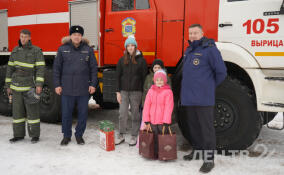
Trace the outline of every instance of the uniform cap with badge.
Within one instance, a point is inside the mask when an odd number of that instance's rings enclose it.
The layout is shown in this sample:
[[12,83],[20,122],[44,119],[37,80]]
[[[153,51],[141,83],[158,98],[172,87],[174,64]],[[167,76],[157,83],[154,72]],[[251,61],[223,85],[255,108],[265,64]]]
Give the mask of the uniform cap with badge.
[[80,33],[83,37],[84,33],[84,28],[83,27],[78,25],[75,25],[70,27],[70,31],[69,32],[71,36],[73,33]]

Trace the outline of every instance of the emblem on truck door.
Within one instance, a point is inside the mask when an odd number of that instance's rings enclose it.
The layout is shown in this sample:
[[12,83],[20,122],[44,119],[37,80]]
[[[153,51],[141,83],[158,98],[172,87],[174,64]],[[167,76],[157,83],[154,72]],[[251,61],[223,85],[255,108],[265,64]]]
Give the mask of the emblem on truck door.
[[130,35],[134,35],[136,32],[136,20],[133,18],[129,17],[125,19],[124,19],[121,24],[122,24],[122,33],[123,37],[128,37]]

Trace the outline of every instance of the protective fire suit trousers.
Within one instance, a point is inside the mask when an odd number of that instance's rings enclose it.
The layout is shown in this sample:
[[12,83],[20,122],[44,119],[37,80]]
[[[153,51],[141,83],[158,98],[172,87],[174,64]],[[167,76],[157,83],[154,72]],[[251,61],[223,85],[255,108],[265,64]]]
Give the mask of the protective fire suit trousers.
[[202,155],[204,161],[210,161],[214,160],[214,151],[216,148],[216,138],[214,124],[213,125],[214,119],[214,107],[212,106],[185,106],[185,115],[187,118],[187,123],[189,130],[190,141],[194,150],[199,151],[203,154]]
[[75,105],[76,103],[77,105],[78,119],[76,128],[75,129],[75,137],[82,137],[84,133],[86,128],[86,124],[88,115],[88,107],[89,95],[83,96],[70,96],[62,95],[62,132],[64,135],[64,137],[70,138],[72,135],[72,117]]
[[27,104],[24,99],[23,94],[26,92],[21,92],[13,91],[12,107],[13,119],[13,127],[14,137],[25,137],[25,124],[27,120],[28,129],[28,133],[30,137],[39,137],[40,135],[40,122],[39,109],[39,105],[38,103],[34,104]]

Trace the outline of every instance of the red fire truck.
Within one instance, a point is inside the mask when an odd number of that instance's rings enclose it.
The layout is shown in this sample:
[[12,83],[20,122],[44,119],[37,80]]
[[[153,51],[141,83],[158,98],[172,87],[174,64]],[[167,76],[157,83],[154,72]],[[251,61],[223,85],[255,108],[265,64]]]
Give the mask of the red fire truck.
[[[52,81],[52,65],[57,49],[61,43],[61,38],[68,35],[70,25],[82,25],[85,29],[85,35],[94,49],[99,65],[100,92],[103,97],[103,102],[115,102],[115,66],[123,52],[124,40],[130,35],[135,35],[138,42],[138,49],[142,51],[149,66],[155,58],[160,58],[164,61],[169,73],[175,77],[175,73],[178,63],[182,58],[185,50],[188,45],[188,28],[190,24],[199,23],[204,27],[204,32],[206,36],[215,40],[228,69],[228,78],[216,89],[216,112],[214,125],[216,129],[218,149],[244,149],[251,145],[258,135],[263,125],[272,120],[276,112],[284,112],[284,48],[283,44],[284,36],[284,7],[283,0],[135,0],[79,0],[75,1],[61,0],[0,0],[0,113],[7,115],[11,114],[11,108],[4,87],[4,79],[7,64],[11,50],[17,45],[19,37],[19,31],[25,28],[31,31],[33,44],[42,48],[46,61],[46,74],[41,103],[41,120],[52,122],[60,120],[60,99],[54,92]],[[181,111],[176,118],[185,137],[187,128],[183,124],[184,119]]]

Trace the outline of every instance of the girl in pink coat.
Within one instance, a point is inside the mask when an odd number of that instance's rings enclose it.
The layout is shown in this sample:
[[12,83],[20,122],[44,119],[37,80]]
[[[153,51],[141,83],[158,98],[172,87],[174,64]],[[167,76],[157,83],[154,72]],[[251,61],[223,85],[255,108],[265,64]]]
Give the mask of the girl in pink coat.
[[143,121],[146,125],[146,127],[151,127],[154,134],[155,146],[155,155],[157,159],[158,157],[158,146],[157,142],[158,138],[158,134],[161,134],[164,125],[167,129],[171,122],[171,118],[174,105],[173,94],[173,93],[170,87],[167,83],[167,76],[165,71],[161,70],[158,70],[154,75],[154,85],[152,85],[147,94],[146,97],[143,110]]

